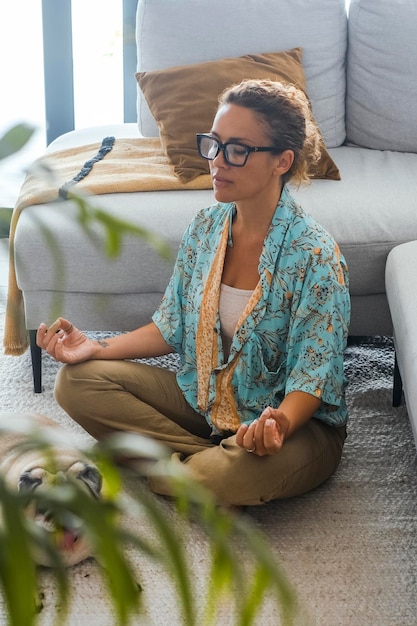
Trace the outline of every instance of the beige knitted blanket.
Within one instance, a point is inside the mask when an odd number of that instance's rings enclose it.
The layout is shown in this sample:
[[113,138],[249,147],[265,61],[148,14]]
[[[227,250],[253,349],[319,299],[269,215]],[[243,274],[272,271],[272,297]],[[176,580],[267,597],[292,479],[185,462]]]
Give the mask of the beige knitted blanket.
[[[12,216],[10,232],[10,252],[8,298],[6,313],[4,337],[4,354],[21,355],[28,348],[28,340],[24,317],[23,296],[17,284],[14,263],[14,234],[21,211],[26,207],[58,200],[60,187],[76,179],[75,189],[93,195],[126,192],[196,189],[210,189],[212,185],[210,175],[202,175],[188,183],[181,183],[174,173],[171,165],[161,147],[159,137],[158,138],[116,139],[109,151],[96,160],[94,158],[99,152],[102,146],[98,143],[73,148],[48,154],[37,161],[25,181]],[[46,166],[54,175],[45,177],[40,174]]]

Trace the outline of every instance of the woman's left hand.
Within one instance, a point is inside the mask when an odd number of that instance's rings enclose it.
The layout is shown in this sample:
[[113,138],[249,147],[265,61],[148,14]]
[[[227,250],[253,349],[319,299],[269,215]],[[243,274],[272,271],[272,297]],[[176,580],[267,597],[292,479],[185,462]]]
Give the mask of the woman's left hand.
[[279,409],[274,409],[268,406],[263,412],[260,417],[249,425],[243,424],[238,430],[236,434],[236,440],[237,444],[248,452],[261,456],[272,455],[277,453],[281,448],[288,432],[290,423],[284,412]]

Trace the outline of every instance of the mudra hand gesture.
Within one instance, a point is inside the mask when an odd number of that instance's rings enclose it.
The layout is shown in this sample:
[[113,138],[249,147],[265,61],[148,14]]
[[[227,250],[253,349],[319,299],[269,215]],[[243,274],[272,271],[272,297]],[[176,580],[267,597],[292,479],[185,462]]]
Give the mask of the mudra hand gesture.
[[243,424],[236,433],[236,443],[248,452],[261,456],[276,454],[281,448],[288,432],[289,428],[289,421],[283,411],[268,406],[262,413],[260,417],[249,425]]
[[39,347],[43,349],[56,360],[65,363],[78,363],[92,358],[97,349],[97,342],[90,339],[69,321],[61,317],[48,327],[43,322],[38,328],[36,340]]

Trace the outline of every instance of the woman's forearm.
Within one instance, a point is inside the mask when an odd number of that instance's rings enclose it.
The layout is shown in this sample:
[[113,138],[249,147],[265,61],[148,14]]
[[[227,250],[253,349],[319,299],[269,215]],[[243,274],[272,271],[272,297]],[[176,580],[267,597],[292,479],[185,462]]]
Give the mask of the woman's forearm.
[[156,325],[152,321],[151,323],[128,333],[117,335],[109,338],[97,340],[97,351],[94,358],[99,359],[129,359],[144,358],[160,356],[171,353],[172,349],[165,341]]
[[312,417],[321,405],[321,400],[318,398],[308,393],[301,391],[293,391],[288,394],[280,404],[279,408],[285,415],[289,421],[289,425],[286,437],[287,438]]

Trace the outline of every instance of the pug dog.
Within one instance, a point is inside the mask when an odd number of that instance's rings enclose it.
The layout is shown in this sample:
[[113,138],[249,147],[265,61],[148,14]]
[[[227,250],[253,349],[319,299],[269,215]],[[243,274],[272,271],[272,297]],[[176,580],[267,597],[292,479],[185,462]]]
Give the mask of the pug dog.
[[[93,498],[100,499],[102,490],[102,476],[98,468],[81,452],[77,448],[69,433],[48,417],[37,414],[9,414],[0,415],[0,474],[8,487],[29,494],[39,490],[47,490],[49,486],[67,482],[76,483]],[[72,566],[93,555],[88,541],[83,532],[81,520],[69,512],[64,519],[56,520],[50,512],[29,498],[29,502],[25,510],[26,515],[51,536],[65,566]],[[52,564],[47,554],[39,552],[33,555],[37,564],[50,567]],[[48,449],[32,445],[31,435],[38,433],[48,443]]]

